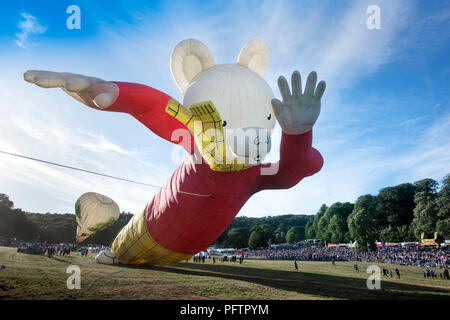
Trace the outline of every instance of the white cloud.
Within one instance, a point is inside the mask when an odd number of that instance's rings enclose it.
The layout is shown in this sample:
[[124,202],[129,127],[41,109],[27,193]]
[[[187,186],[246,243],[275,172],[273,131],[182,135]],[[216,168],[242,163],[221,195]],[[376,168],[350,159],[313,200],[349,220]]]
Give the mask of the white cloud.
[[21,15],[24,20],[20,20],[18,26],[20,32],[15,33],[16,37],[15,42],[18,46],[25,49],[30,49],[36,45],[30,40],[31,35],[42,34],[46,32],[47,28],[41,25],[37,20],[37,18],[30,14],[26,13],[21,13]]
[[410,175],[412,179],[417,180],[430,177],[439,180],[450,173],[450,113],[447,113],[431,125],[423,134],[422,138],[418,140],[415,147],[403,157],[399,157],[398,162],[398,170],[402,167],[410,168]]

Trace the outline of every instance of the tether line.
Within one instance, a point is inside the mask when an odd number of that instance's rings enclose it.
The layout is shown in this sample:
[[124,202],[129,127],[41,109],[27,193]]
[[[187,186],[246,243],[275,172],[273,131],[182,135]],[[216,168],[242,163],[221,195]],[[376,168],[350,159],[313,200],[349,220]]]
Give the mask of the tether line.
[[[53,162],[35,158],[13,153],[8,152],[0,150],[0,153],[8,155],[22,158],[43,163],[61,167],[68,169],[75,170],[96,175],[114,179],[147,186],[157,188],[161,188],[161,186],[149,184],[141,182],[123,178],[105,174],[97,172],[79,168]],[[198,196],[207,197],[211,196],[212,194],[203,195],[179,190],[176,191],[185,194]]]

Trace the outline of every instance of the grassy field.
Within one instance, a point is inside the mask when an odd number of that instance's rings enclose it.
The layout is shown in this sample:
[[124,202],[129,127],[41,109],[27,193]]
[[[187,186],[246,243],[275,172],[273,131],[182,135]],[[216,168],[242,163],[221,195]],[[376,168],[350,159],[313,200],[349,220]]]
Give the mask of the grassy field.
[[[15,248],[0,247],[0,263],[7,267],[0,271],[0,299],[154,299],[158,300],[177,299],[346,299],[450,299],[450,281],[439,279],[423,279],[422,274],[423,268],[398,266],[401,272],[401,279],[381,277],[381,290],[368,290],[365,282],[370,275],[365,272],[369,263],[359,263],[360,272],[353,271],[353,263],[337,262],[335,267],[328,262],[299,262],[299,271],[293,270],[293,261],[245,260],[241,266],[238,262],[213,263],[209,260],[204,264],[190,262],[161,267],[106,266],[95,263],[94,254],[84,257],[72,252],[70,256],[53,258],[17,253]],[[81,270],[81,290],[67,290],[66,282],[69,275],[66,271],[69,265],[78,265]],[[393,265],[386,265],[388,269],[394,270]]]

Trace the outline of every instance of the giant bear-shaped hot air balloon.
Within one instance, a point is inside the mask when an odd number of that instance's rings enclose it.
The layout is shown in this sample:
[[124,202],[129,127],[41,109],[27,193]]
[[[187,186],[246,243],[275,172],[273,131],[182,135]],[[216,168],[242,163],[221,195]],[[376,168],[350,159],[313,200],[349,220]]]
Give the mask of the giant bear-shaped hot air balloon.
[[[321,98],[325,89],[325,82],[317,82],[317,73],[311,72],[308,76],[303,90],[300,75],[296,70],[292,75],[290,89],[287,80],[281,76],[277,81],[283,101],[275,99],[272,90],[263,77],[269,58],[268,48],[262,40],[251,40],[241,51],[235,64],[216,64],[209,50],[202,42],[190,39],[180,42],[173,51],[170,62],[171,71],[176,83],[184,95],[183,103],[179,103],[166,94],[148,86],[133,83],[111,82],[75,74],[32,70],[25,73],[24,79],[39,86],[48,88],[59,87],[73,97],[90,107],[101,110],[129,113],[156,134],[170,142],[182,145],[188,154],[185,160],[140,212],[120,231],[111,247],[111,252],[103,252],[97,260],[104,263],[118,262],[125,264],[171,264],[183,260],[205,249],[220,236],[250,197],[257,192],[268,189],[286,189],[295,185],[302,179],[319,171],[323,164],[323,159],[319,152],[312,147],[312,128],[320,113]],[[280,160],[276,163],[262,163],[271,146],[271,131],[277,119],[283,131],[280,150]]]

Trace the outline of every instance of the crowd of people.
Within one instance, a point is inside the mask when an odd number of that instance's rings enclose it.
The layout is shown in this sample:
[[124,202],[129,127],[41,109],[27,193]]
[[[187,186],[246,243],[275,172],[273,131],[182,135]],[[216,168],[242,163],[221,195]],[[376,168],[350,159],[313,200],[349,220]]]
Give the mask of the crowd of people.
[[41,255],[45,255],[50,258],[56,256],[62,256],[69,255],[73,248],[71,246],[63,244],[54,244],[40,243],[36,242],[28,245],[20,245],[17,247],[17,251],[23,253]]
[[[428,266],[423,273],[423,277],[426,278],[438,278],[438,273],[436,270],[430,269]],[[442,279],[450,280],[449,272],[447,268],[445,268],[444,271],[439,273],[439,277]]]
[[[230,255],[224,255],[217,257],[219,262],[239,262],[239,264],[242,264],[244,260],[244,254],[241,253],[238,257],[236,254]],[[205,263],[206,259],[211,259],[214,264],[216,263],[216,256],[210,255],[201,255],[197,254],[188,259],[187,257],[186,262],[192,261],[191,260],[196,263]]]
[[352,261],[369,262],[384,263],[415,266],[441,268],[450,268],[450,254],[448,249],[416,247],[404,247],[388,248],[370,251],[359,251],[344,247],[334,247],[306,246],[294,248],[291,246],[278,246],[280,247],[269,249],[248,251],[245,255],[249,258],[263,259],[290,260],[333,261]]
[[[433,271],[428,268],[437,268],[446,269],[450,268],[450,251],[446,248],[422,247],[418,246],[410,247],[389,247],[368,251],[360,251],[346,247],[325,247],[318,245],[305,245],[301,246],[284,244],[269,249],[253,250],[248,250],[244,252],[231,254],[220,257],[220,262],[227,261],[235,261],[239,259],[240,264],[245,258],[262,259],[306,261],[331,261],[333,264],[338,261],[370,262],[425,267],[427,268],[424,272],[424,277],[434,277]],[[71,251],[77,250],[80,251],[82,256],[87,256],[89,252],[98,252],[100,248],[77,247],[75,244],[48,244],[45,242],[23,243],[9,239],[8,242],[2,241],[4,245],[17,247],[18,252],[32,254],[47,255],[48,257],[69,255]],[[203,255],[196,255],[191,259],[195,262],[204,262],[206,257]],[[448,272],[441,276],[448,277]]]
[[79,245],[72,243],[68,243],[50,244],[45,241],[41,242],[37,241],[31,242],[24,242],[18,239],[12,238],[0,238],[0,245],[5,246],[12,247],[16,247],[18,252],[29,254],[44,255],[50,258],[52,257],[69,255],[73,251],[79,251],[83,257],[87,257],[89,252],[97,253],[106,247],[93,246],[89,247],[84,246],[80,247]]
[[[199,256],[201,255],[196,255],[192,257],[194,263],[195,262],[200,263],[200,262],[205,263],[206,256],[203,255]],[[185,261],[188,262],[189,262],[189,258]]]

